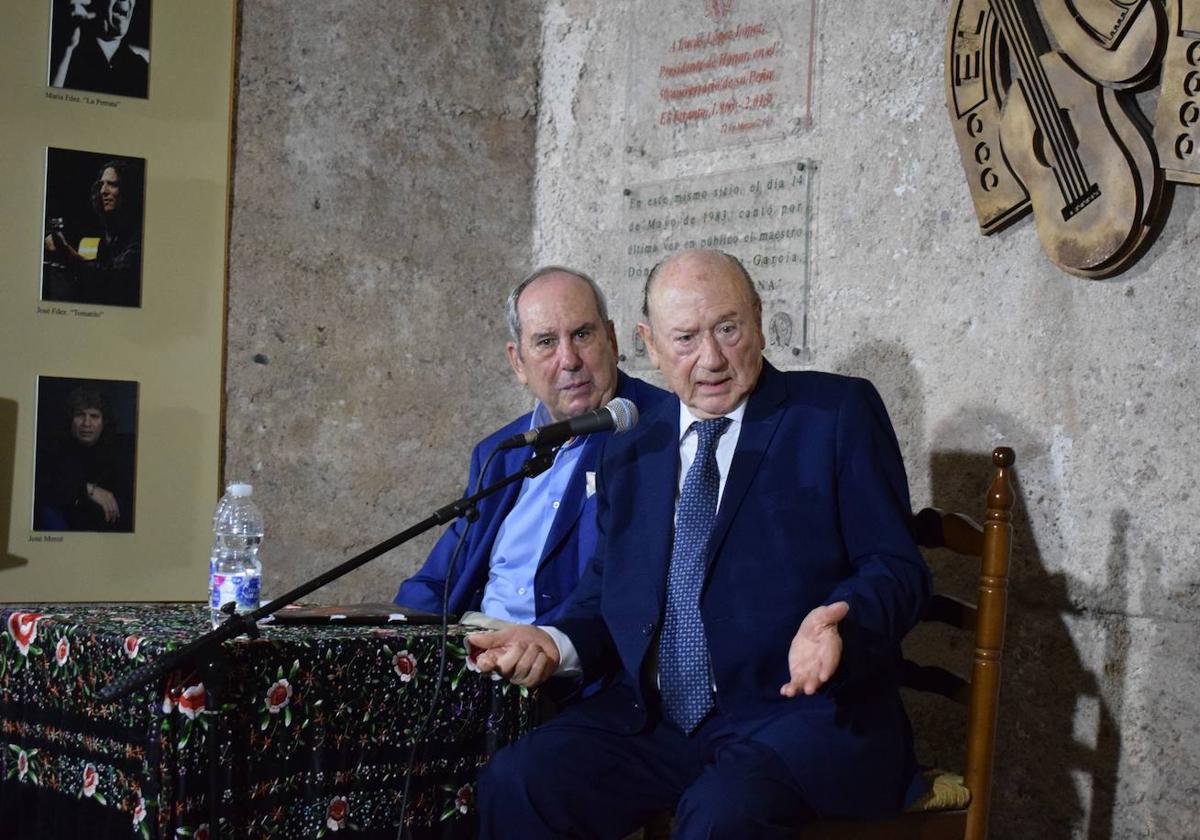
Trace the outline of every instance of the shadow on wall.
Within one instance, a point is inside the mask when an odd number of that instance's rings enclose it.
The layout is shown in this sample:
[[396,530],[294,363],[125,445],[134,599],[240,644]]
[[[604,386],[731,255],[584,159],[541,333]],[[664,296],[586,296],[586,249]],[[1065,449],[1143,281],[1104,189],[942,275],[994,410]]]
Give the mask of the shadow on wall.
[[920,374],[912,362],[909,351],[900,344],[878,341],[857,347],[845,360],[835,363],[834,370],[839,373],[867,378],[875,385],[888,411],[898,439],[911,486],[918,488],[923,487],[923,477],[915,478],[913,470],[920,461],[924,432],[924,390]]
[[[1051,477],[1036,500],[1028,497],[1020,476],[1051,476],[1048,441],[1028,432],[1014,417],[987,407],[965,409],[937,426],[930,442],[930,500],[914,504],[964,512],[983,522],[985,493],[992,474],[990,447],[1003,443],[1016,450],[1012,554],[1009,583],[1009,601],[993,790],[991,827],[995,837],[1084,837],[1090,840],[1114,840],[1114,803],[1122,739],[1115,723],[1122,701],[1122,680],[1102,680],[1086,666],[1069,630],[1070,616],[1083,614],[1082,604],[1109,603],[1115,608],[1088,618],[1098,622],[1105,676],[1123,673],[1129,638],[1125,538],[1130,516],[1122,510],[1113,515],[1114,539],[1107,560],[1108,586],[1094,592],[1065,573],[1047,570],[1030,524],[1029,507],[1054,509],[1056,485]],[[907,694],[905,699],[915,728],[919,761],[937,766],[961,768],[966,717],[937,697]],[[972,640],[967,636],[939,645],[920,627],[905,643],[907,655],[962,671],[971,658]],[[938,591],[975,601],[978,569],[951,555],[933,552],[928,556]],[[1070,556],[1063,536],[1064,544],[1055,554]]]
[[6,569],[27,564],[27,559],[9,554],[10,536],[9,528],[12,517],[12,506],[15,482],[15,472],[16,438],[18,410],[16,400],[0,399],[0,572]]
[[[1116,724],[1123,700],[1123,676],[1130,643],[1127,534],[1130,524],[1129,512],[1118,510],[1112,514],[1113,539],[1106,561],[1107,584],[1092,591],[1081,581],[1046,568],[1030,524],[1029,506],[1040,510],[1039,520],[1055,524],[1043,539],[1064,541],[1050,551],[1057,558],[1072,556],[1065,542],[1062,503],[1054,478],[1049,432],[1032,433],[1016,418],[989,405],[964,408],[936,424],[925,447],[925,397],[921,374],[903,345],[879,340],[860,346],[834,368],[841,373],[866,377],[876,385],[892,418],[913,489],[915,510],[928,506],[966,513],[982,523],[985,493],[992,476],[991,449],[1009,444],[1016,452],[1010,594],[993,793],[992,828],[994,837],[1084,837],[1088,840],[1118,840],[1114,818],[1121,739]],[[965,745],[966,714],[939,697],[906,692],[905,700],[913,723],[919,761],[933,766],[961,768]],[[946,641],[946,628],[918,627],[905,642],[906,653],[914,659],[963,672],[972,658],[973,640],[966,635]],[[928,557],[938,591],[975,602],[979,568],[948,554],[933,552]],[[1070,635],[1070,619],[1098,603],[1105,607],[1086,616],[1104,639],[1094,658],[1103,662],[1101,675],[1089,669]],[[1021,475],[1046,479],[1035,499],[1027,499]],[[928,450],[928,485],[920,464]]]

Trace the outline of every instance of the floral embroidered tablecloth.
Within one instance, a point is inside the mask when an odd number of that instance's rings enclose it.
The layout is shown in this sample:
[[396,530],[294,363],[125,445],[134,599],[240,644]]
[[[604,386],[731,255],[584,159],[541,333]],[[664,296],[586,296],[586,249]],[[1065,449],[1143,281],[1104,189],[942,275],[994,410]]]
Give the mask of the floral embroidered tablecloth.
[[[263,626],[260,639],[225,642],[211,667],[199,672],[171,674],[165,682],[106,705],[94,698],[99,690],[126,671],[179,646],[208,629],[208,608],[201,604],[48,604],[0,607],[5,629],[0,640],[0,827],[22,826],[28,837],[72,836],[70,825],[94,826],[103,813],[109,836],[132,838],[306,838],[395,835],[410,749],[434,691],[439,658],[439,627]],[[463,645],[463,628],[452,626],[440,700],[426,724],[413,762],[405,824],[415,836],[463,836],[471,832],[476,774],[495,748],[514,739],[529,726],[531,703],[521,690],[471,671]]]

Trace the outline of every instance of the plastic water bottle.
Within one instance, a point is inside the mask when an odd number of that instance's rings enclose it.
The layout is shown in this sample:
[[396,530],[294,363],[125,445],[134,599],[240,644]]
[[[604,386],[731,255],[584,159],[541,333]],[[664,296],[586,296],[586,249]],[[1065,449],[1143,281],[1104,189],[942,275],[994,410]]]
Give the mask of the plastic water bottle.
[[[218,529],[218,523],[225,514],[232,498],[232,497],[227,491],[219,500],[214,511],[212,525],[214,533],[214,546],[210,553],[209,574],[209,595],[211,600],[211,593],[213,578],[216,566],[216,559],[218,555],[216,537],[216,533]],[[233,484],[244,482],[230,482],[229,486]]]
[[210,563],[210,607],[212,624],[215,628],[227,618],[220,608],[226,603],[235,601],[237,613],[251,612],[260,606],[261,561],[256,556],[264,535],[264,524],[262,514],[252,500],[252,486],[244,483],[231,483],[214,511],[214,540]]

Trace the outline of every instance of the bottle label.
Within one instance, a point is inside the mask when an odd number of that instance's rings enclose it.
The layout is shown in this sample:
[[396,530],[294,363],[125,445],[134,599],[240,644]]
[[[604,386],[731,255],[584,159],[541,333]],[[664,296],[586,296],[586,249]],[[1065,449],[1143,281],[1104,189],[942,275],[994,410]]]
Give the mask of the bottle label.
[[217,609],[231,601],[236,602],[238,612],[246,612],[259,608],[260,578],[256,575],[225,575],[214,572],[211,577],[210,598],[211,609]]

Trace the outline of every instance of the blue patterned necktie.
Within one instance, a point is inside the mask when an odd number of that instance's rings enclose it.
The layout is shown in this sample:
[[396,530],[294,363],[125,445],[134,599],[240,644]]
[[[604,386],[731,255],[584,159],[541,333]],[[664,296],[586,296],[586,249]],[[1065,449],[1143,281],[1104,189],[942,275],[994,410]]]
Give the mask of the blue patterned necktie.
[[706,548],[716,515],[720,477],[716,457],[717,442],[732,422],[727,416],[692,423],[698,439],[696,456],[686,476],[677,506],[674,539],[668,575],[665,614],[659,644],[659,684],[664,714],[684,732],[690,734],[713,706],[708,652],[699,607],[699,598],[705,571]]

